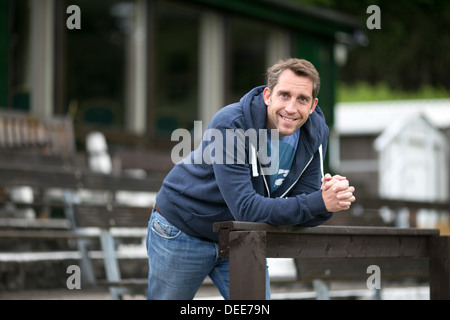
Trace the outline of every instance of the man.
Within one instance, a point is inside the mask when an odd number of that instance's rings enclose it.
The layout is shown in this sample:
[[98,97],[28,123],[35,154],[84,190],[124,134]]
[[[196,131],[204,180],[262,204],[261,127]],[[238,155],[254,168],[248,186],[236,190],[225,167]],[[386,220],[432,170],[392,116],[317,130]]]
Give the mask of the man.
[[[228,259],[218,257],[218,234],[213,232],[213,222],[234,220],[267,223],[275,225],[290,225],[317,226],[331,218],[334,212],[348,209],[355,200],[354,189],[344,177],[327,175],[323,176],[322,168],[323,154],[326,149],[329,130],[319,106],[317,97],[320,85],[319,75],[311,63],[301,59],[288,59],[279,62],[267,70],[268,84],[251,90],[238,102],[222,108],[212,119],[205,132],[215,132],[214,138],[205,134],[199,147],[184,160],[175,165],[164,181],[156,199],[156,204],[149,222],[147,245],[149,261],[148,299],[192,299],[206,276],[210,277],[224,298],[229,299],[229,272]],[[267,133],[256,139],[245,139],[232,144],[228,141],[217,141],[219,137],[230,137],[229,133],[250,132]],[[266,286],[267,298],[270,297],[269,277],[267,275]],[[213,159],[203,159],[204,154],[210,154]],[[218,147],[213,151],[209,148],[214,143]]]

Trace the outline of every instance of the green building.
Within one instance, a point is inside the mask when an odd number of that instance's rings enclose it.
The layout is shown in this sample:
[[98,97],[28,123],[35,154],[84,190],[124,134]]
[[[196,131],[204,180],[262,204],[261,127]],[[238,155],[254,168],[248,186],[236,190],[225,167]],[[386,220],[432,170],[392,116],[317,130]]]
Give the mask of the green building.
[[288,0],[85,0],[1,0],[0,5],[0,108],[17,109],[46,116],[69,114],[73,117],[77,139],[82,142],[87,132],[93,129],[102,131],[112,145],[140,146],[151,149],[165,149],[172,131],[177,128],[192,129],[195,120],[208,121],[219,108],[238,99],[253,87],[265,83],[265,69],[279,59],[292,56],[308,59],[319,69],[322,81],[319,104],[326,114],[329,125],[333,125],[333,108],[340,52],[345,54],[345,46],[357,44],[361,24],[352,17],[333,11],[305,6]]

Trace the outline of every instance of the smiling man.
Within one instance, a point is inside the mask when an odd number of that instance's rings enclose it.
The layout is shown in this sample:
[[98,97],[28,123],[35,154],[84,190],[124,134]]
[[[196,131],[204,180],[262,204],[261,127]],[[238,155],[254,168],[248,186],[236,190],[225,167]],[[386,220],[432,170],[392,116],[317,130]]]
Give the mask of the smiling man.
[[[213,222],[233,220],[285,225],[317,226],[330,219],[334,212],[348,209],[355,198],[353,194],[355,190],[343,176],[324,175],[322,163],[327,144],[329,131],[319,106],[317,97],[320,86],[319,74],[311,63],[302,59],[286,59],[269,68],[267,74],[268,84],[253,89],[238,102],[224,107],[213,117],[206,130],[217,130],[221,132],[219,136],[226,137],[226,131],[243,132],[267,130],[268,134],[263,136],[278,140],[274,143],[268,139],[254,143],[247,141],[230,149],[226,141],[222,141],[223,148],[215,148],[225,153],[222,158],[234,156],[236,161],[223,163],[192,161],[196,154],[201,153],[214,141],[204,137],[199,147],[188,156],[192,160],[178,162],[165,179],[156,199],[156,203],[149,222],[147,241],[149,267],[148,286],[148,299],[192,299],[206,276],[210,277],[225,299],[229,299],[229,270],[228,259],[218,257],[218,234],[213,232]],[[270,149],[271,159],[276,159],[275,171],[267,175],[262,165],[261,156],[263,149]],[[266,295],[270,298],[269,276],[266,276]],[[238,161],[239,154],[248,155],[243,163]],[[275,129],[278,135],[270,137]],[[246,150],[234,150],[240,147]]]
[[[309,115],[313,113],[318,103],[317,95],[320,84],[318,75],[315,69],[308,70],[309,73],[299,70],[296,75],[296,68],[289,69],[280,67],[279,65],[274,65],[269,71],[268,87],[265,88],[263,92],[264,100],[267,106],[267,124],[270,129],[278,129],[280,137],[294,134],[308,119]],[[300,65],[312,67],[305,63]],[[289,62],[285,63],[289,66]]]

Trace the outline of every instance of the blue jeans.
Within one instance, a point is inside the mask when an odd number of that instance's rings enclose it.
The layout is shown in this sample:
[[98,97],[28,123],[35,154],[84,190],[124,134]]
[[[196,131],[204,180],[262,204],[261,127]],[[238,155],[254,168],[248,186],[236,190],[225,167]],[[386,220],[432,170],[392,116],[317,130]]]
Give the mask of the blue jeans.
[[[229,300],[229,258],[218,258],[218,243],[187,235],[169,222],[154,209],[148,225],[147,247],[149,267],[147,299],[152,300],[188,300],[193,299],[205,279],[208,275],[224,298]],[[266,273],[266,298],[270,299],[270,283],[268,273]]]

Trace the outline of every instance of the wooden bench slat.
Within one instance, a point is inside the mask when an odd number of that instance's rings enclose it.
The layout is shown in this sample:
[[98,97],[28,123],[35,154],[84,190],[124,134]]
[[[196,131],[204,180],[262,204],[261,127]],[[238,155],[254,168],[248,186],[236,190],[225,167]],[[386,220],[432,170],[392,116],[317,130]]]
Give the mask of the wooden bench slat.
[[73,157],[63,157],[51,155],[45,155],[39,154],[35,148],[31,147],[23,150],[16,150],[0,149],[0,166],[15,164],[13,165],[21,165],[28,168],[33,167],[38,167],[42,166],[45,167],[70,168],[75,167],[79,165]]
[[0,167],[0,185],[5,185],[27,186],[45,188],[86,189],[102,190],[117,191],[121,190],[136,191],[147,191],[158,190],[161,184],[161,179],[148,178],[140,179],[127,176],[119,176],[96,173],[86,170],[72,168],[32,167],[32,168],[20,165],[8,164],[2,164]]
[[0,230],[0,238],[19,239],[42,239],[46,240],[63,239],[65,238],[70,239],[95,238],[99,236],[91,233],[85,233],[73,231],[53,230]]
[[76,222],[78,227],[93,227],[108,228],[120,226],[121,227],[146,227],[150,218],[151,208],[141,207],[115,206],[110,206],[76,205],[74,209],[76,213]]
[[69,229],[72,227],[70,222],[66,219],[31,219],[9,218],[0,218],[0,228],[19,228],[24,229],[28,228],[29,229],[33,228],[44,229]]

